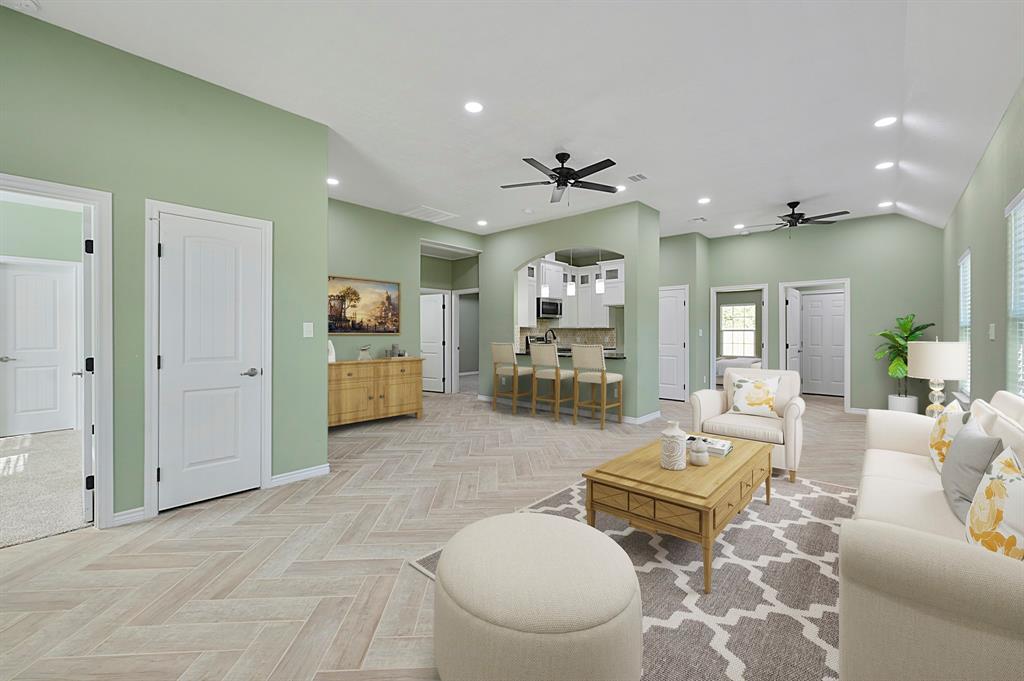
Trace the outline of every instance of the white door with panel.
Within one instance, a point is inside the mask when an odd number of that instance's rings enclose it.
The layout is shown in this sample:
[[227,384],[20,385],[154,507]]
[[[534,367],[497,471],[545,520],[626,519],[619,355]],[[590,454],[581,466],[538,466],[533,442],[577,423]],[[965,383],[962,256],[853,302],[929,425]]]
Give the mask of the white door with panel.
[[660,399],[683,400],[688,399],[688,289],[684,287],[664,287],[659,290],[659,395]]
[[420,294],[420,313],[421,355],[423,359],[423,390],[431,392],[445,392],[445,348],[446,342],[445,331],[446,327],[445,318],[446,307],[444,294],[438,293]]
[[260,486],[263,451],[263,393],[263,347],[265,330],[265,231],[250,226],[161,212],[159,220],[159,301],[158,388],[159,410],[158,458],[158,508],[163,510]]
[[844,396],[845,297],[842,292],[832,293],[804,293],[801,297],[803,310],[801,323],[802,327],[802,392],[814,394]]
[[802,341],[801,332],[801,293],[795,289],[787,288],[785,292],[786,334],[785,346],[786,350],[786,369],[801,372]]
[[74,264],[52,264],[40,262],[0,262],[0,290],[3,296],[0,311],[0,379],[3,383],[3,401],[0,407],[0,436],[7,436],[70,429],[76,426],[78,409],[78,365],[77,272]]

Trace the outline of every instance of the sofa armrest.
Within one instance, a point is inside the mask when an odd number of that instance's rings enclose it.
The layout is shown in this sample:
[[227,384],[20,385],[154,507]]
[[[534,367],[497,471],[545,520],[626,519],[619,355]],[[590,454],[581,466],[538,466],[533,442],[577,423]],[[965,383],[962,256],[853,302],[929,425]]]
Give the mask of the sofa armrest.
[[935,422],[932,418],[924,415],[886,410],[869,409],[867,416],[867,449],[881,449],[898,451],[926,456],[930,455],[929,442],[932,428]]
[[996,554],[965,542],[873,520],[857,519],[844,521],[840,531],[839,550],[841,580],[850,580],[870,589],[906,601],[948,612],[961,622],[971,621],[985,624],[1024,636],[1024,612],[1018,598],[1010,597],[1011,592],[1019,588],[1024,575],[1024,562]]
[[786,405],[783,411],[783,417],[787,423],[794,423],[802,417],[806,410],[806,403],[804,399],[798,396],[791,399]]
[[726,395],[724,391],[705,389],[695,392],[691,397],[691,405],[693,417],[693,432],[701,432],[703,421],[725,413],[726,409]]

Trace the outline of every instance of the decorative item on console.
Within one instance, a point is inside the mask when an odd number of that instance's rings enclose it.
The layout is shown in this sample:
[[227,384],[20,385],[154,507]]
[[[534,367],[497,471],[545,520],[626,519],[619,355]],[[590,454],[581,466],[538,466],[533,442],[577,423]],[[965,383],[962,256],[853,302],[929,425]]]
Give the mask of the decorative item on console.
[[697,437],[689,443],[689,457],[691,465],[700,466],[706,466],[709,462],[709,456],[707,442],[704,437]]
[[368,344],[360,347],[359,351],[358,360],[364,361],[372,359],[370,351],[371,345]]

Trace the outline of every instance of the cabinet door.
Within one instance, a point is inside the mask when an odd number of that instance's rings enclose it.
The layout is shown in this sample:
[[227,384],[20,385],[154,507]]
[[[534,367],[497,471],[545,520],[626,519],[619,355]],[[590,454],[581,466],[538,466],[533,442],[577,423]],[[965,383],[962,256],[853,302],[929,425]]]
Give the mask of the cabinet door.
[[422,398],[421,387],[421,381],[416,379],[394,378],[383,378],[378,382],[376,399],[377,403],[378,416],[389,416],[418,410]]
[[329,387],[329,423],[336,424],[348,423],[368,419],[374,417],[376,401],[374,393],[375,381],[371,379],[358,379],[354,380],[344,380]]
[[528,271],[532,269],[532,266],[528,266],[517,272],[517,315],[516,320],[517,326],[531,326],[530,317],[530,310],[535,304],[535,302],[530,294],[530,284],[535,283],[535,279],[530,277]]

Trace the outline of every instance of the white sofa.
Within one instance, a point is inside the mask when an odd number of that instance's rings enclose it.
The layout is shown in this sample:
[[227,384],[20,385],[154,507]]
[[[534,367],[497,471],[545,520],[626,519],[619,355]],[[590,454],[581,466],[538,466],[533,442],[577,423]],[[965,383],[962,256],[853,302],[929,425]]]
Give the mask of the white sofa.
[[[724,390],[701,390],[694,393],[691,402],[693,413],[693,428],[696,432],[755,440],[772,444],[772,467],[789,470],[790,479],[795,480],[801,454],[803,434],[802,417],[806,409],[806,404],[800,396],[800,377],[796,371],[729,367],[724,372]],[[776,376],[781,378],[775,402],[775,417],[763,417],[732,412],[733,382],[734,377],[759,378]]]
[[[921,415],[872,409],[867,415],[867,447],[854,518],[843,523],[840,534],[840,677],[845,681],[888,679],[932,681],[943,679],[1020,679],[1024,652],[1024,563],[966,543],[964,526],[949,507],[928,450],[933,419]],[[977,399],[971,406],[972,419],[977,419],[984,430],[1018,452],[1024,452],[1024,399],[1006,392],[996,393],[991,404]]]

